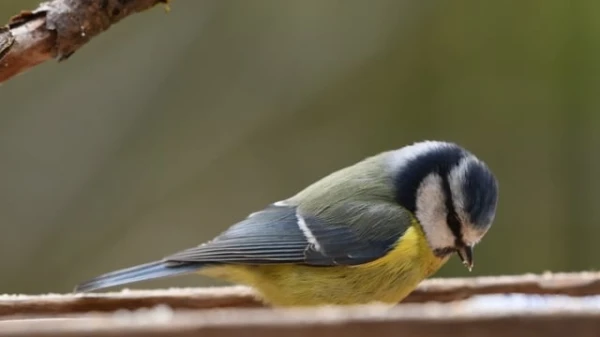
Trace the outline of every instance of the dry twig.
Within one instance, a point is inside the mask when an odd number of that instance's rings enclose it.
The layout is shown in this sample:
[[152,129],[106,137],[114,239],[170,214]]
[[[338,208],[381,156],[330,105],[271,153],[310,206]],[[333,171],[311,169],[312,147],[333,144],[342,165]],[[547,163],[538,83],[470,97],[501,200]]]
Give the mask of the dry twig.
[[60,61],[67,58],[89,41],[93,37],[108,29],[112,25],[131,14],[148,9],[159,3],[166,3],[170,0],[52,0],[40,4],[34,11],[24,11],[10,19],[6,27],[0,27],[0,83],[45,61],[56,58]]
[[[233,307],[257,307],[261,306],[250,289],[238,286],[234,287],[200,288],[160,290],[134,290],[110,293],[103,293],[30,296],[22,295],[10,295],[0,296],[0,316],[15,315],[37,315],[79,313],[93,311],[109,312],[121,309],[149,308],[162,303],[176,309],[203,309]],[[445,279],[433,279],[423,282],[403,303],[421,303],[430,301],[447,302],[466,299],[475,295],[507,293],[536,294],[558,294],[574,296],[582,296],[600,294],[600,273],[592,272],[579,273],[553,274]]]

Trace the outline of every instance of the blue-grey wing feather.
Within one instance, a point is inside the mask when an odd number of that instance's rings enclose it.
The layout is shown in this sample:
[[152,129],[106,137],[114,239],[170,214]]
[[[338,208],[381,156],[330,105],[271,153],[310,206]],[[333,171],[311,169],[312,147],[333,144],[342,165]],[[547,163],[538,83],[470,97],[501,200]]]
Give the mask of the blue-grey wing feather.
[[[317,266],[354,265],[372,261],[386,254],[394,245],[408,226],[404,223],[399,223],[395,226],[387,226],[383,232],[377,227],[386,222],[399,220],[382,213],[384,218],[378,219],[376,213],[362,218],[356,212],[362,209],[339,207],[336,216],[329,214],[314,214],[304,211],[299,211],[297,206],[289,205],[277,205],[273,204],[261,211],[253,214],[244,220],[234,225],[213,240],[200,246],[185,250],[165,258],[166,262],[177,263],[187,262],[255,264],[286,263],[303,264]],[[300,216],[309,230],[313,240],[309,240],[298,224]],[[348,221],[370,221],[357,226],[354,222],[351,226]],[[395,228],[391,231],[388,227]]]

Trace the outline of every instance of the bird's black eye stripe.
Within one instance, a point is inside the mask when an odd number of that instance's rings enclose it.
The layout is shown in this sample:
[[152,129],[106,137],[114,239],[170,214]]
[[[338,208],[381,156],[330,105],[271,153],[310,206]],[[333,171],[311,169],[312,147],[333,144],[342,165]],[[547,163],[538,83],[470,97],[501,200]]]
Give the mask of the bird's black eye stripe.
[[464,246],[464,243],[462,239],[462,233],[460,221],[457,214],[454,204],[448,178],[446,173],[442,177],[442,187],[446,198],[445,202],[447,211],[447,218],[446,218],[448,226],[453,234],[455,238],[455,245],[458,247]]

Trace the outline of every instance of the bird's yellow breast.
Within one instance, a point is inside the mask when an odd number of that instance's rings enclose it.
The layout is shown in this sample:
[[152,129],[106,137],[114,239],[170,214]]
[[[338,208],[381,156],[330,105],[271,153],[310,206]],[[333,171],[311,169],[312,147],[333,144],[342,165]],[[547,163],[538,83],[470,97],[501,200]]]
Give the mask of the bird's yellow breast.
[[394,249],[382,258],[362,265],[350,266],[316,267],[289,264],[273,265],[234,265],[210,267],[200,270],[201,274],[251,286],[259,292],[265,302],[275,306],[306,306],[328,304],[346,305],[379,302],[394,304],[405,298],[424,279],[438,270],[448,259],[436,257],[429,247],[419,224],[415,222],[398,241]]

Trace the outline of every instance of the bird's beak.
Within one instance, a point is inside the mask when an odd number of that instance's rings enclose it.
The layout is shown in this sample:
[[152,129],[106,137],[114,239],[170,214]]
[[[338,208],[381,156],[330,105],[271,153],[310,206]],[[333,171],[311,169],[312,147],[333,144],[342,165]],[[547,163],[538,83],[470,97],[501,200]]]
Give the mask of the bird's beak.
[[473,267],[473,251],[472,246],[465,246],[458,248],[457,253],[463,264],[467,267],[469,271],[471,271]]

